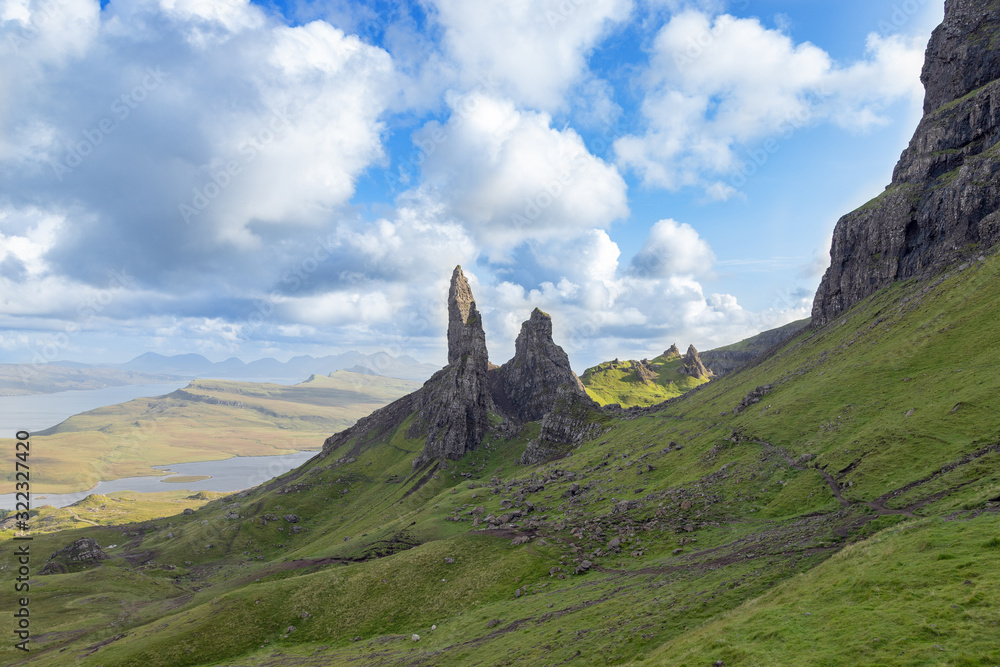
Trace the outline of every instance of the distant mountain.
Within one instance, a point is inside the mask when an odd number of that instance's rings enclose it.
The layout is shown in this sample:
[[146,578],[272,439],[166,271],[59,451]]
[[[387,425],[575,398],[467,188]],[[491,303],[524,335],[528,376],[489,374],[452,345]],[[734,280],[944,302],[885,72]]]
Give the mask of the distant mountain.
[[211,372],[217,366],[225,366],[231,368],[227,361],[220,364],[215,364],[203,356],[196,354],[175,355],[169,357],[152,352],[148,352],[124,364],[116,364],[109,367],[130,371],[182,376],[196,376]]
[[340,370],[417,382],[426,381],[440,367],[422,363],[407,355],[394,357],[386,353],[367,354],[356,351],[317,358],[309,355],[295,356],[287,362],[266,358],[246,363],[234,357],[221,362],[213,362],[201,355],[193,353],[169,356],[148,352],[122,364],[93,365],[72,361],[62,361],[43,364],[0,364],[0,396],[40,394],[71,390],[88,390],[125,385],[166,383],[172,381],[202,379],[275,380],[303,381],[313,375],[324,376]]
[[357,351],[317,358],[309,355],[296,356],[284,363],[270,357],[246,363],[237,358],[231,358],[222,362],[213,362],[198,354],[165,356],[154,353],[146,353],[126,363],[114,365],[116,369],[173,375],[188,379],[198,378],[269,379],[294,379],[303,380],[312,375],[326,375],[337,370],[354,369],[354,372],[370,372],[378,375],[413,381],[424,381],[440,368],[435,366],[421,363],[409,356],[394,357],[386,353],[365,354]]

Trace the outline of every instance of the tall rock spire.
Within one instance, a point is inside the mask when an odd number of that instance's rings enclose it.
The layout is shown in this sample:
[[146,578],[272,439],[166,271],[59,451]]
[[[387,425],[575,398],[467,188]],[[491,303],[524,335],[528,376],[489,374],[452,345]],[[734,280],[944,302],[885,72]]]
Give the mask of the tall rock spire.
[[456,266],[452,276],[448,299],[449,322],[448,327],[448,363],[452,364],[461,359],[463,355],[482,356],[486,362],[487,353],[482,319],[477,309],[471,288],[460,266]]
[[488,353],[483,326],[470,286],[459,265],[453,272],[448,299],[448,365],[429,380],[421,391],[418,403],[418,424],[428,432],[424,449],[413,465],[418,467],[435,458],[457,459],[479,446],[489,427],[489,413],[495,409],[488,388]]

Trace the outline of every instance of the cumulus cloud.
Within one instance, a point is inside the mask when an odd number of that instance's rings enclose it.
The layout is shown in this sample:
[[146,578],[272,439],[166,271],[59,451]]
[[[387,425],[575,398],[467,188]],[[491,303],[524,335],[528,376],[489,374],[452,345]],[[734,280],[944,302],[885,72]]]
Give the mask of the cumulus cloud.
[[573,261],[560,263],[544,280],[533,283],[503,280],[475,293],[484,307],[490,357],[499,363],[510,356],[520,324],[536,306],[553,315],[556,340],[582,368],[613,357],[640,358],[658,354],[672,343],[694,344],[705,349],[729,343],[807,316],[811,305],[811,292],[782,295],[767,308],[757,312],[744,309],[733,295],[706,292],[698,277],[709,273],[716,257],[709,246],[690,225],[666,219],[654,224],[641,250],[624,267],[620,261],[620,248],[602,229],[570,239],[556,240],[534,249],[538,261],[544,265],[546,257],[571,257]]
[[647,127],[643,133],[621,137],[614,143],[619,166],[637,171],[646,184],[671,189],[695,185],[705,187],[710,198],[725,200],[735,195],[735,188],[712,177],[736,174],[742,165],[737,147],[754,147],[766,139],[787,138],[799,128],[828,121],[858,133],[889,122],[883,111],[901,98],[918,103],[923,91],[918,79],[924,51],[920,40],[869,35],[865,59],[846,66],[838,64],[823,50],[810,42],[796,43],[782,30],[765,28],[757,19],[710,14],[696,10],[686,10],[674,15],[656,36],[649,66],[641,79],[645,94],[641,110]]
[[[268,18],[259,7],[244,1],[205,3],[182,1],[112,3],[101,13],[97,1],[69,0],[65,3],[32,2],[21,6],[29,14],[3,23],[4,37],[21,36],[24,25],[41,24],[43,12],[55,12],[34,37],[15,49],[17,42],[3,41],[5,61],[12,63],[5,80],[3,151],[0,161],[11,205],[45,205],[54,212],[72,213],[47,258],[57,269],[85,282],[101,281],[106,265],[131,265],[141,281],[167,284],[185,271],[213,274],[225,281],[225,261],[246,261],[246,251],[283,238],[296,226],[322,224],[332,210],[350,201],[358,173],[383,158],[380,116],[395,82],[389,55],[320,21],[292,28]],[[77,23],[63,21],[64,13],[85,8],[101,22],[85,44],[79,44]],[[45,41],[65,39],[77,45],[55,64],[41,69]]]
[[650,276],[697,275],[708,273],[715,261],[715,256],[710,247],[690,225],[669,219],[657,222],[652,228],[648,237],[643,246],[633,259],[631,267],[633,274]]
[[500,93],[532,108],[552,110],[563,106],[565,93],[574,84],[585,78],[587,56],[613,25],[627,19],[632,9],[632,0],[544,0],[540,2],[488,0],[472,3],[461,0],[434,0],[438,19],[445,29],[445,41],[448,51],[460,65],[462,79],[468,89],[486,81]]
[[625,168],[657,186],[699,185],[713,201],[742,196],[729,177],[739,167],[738,150],[805,123],[831,122],[857,131],[883,122],[885,102],[912,94],[913,44],[898,38],[870,37],[867,58],[850,66],[837,65],[822,50],[749,20],[714,16],[717,2],[646,0],[636,33],[675,13],[653,40],[649,68],[637,81],[644,131],[618,139],[612,163],[589,151],[583,139],[633,113],[621,72],[591,70],[590,55],[634,13],[633,0],[462,3],[452,0],[402,5],[388,18],[362,3],[300,1],[297,25],[249,0],[129,0],[100,6],[98,0],[7,0],[0,7],[0,295],[0,347],[42,362],[94,353],[115,361],[147,349],[215,355],[318,354],[355,347],[443,360],[447,285],[454,264],[464,265],[481,306],[494,361],[509,357],[521,323],[536,305],[554,314],[557,339],[581,365],[617,356],[646,356],[676,341],[710,348],[807,314],[806,296],[792,293],[762,312],[746,311],[732,295],[712,293],[714,252],[691,225],[668,218],[653,224],[635,256],[623,256],[615,223],[630,216]]
[[615,168],[588,152],[580,135],[570,128],[559,130],[551,127],[551,117],[545,113],[518,110],[511,101],[477,93],[451,98],[452,115],[444,125],[433,120],[413,136],[416,146],[421,150],[423,183],[416,193],[421,197],[441,202],[450,216],[461,221],[494,260],[501,260],[506,253],[528,240],[544,241],[565,235],[574,235],[596,228],[605,228],[628,214],[626,183]]

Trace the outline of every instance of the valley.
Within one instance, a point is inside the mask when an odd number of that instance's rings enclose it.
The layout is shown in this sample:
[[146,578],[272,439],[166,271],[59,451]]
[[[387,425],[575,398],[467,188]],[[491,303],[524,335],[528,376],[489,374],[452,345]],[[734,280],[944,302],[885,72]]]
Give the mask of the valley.
[[[152,497],[92,497],[68,508],[34,510],[27,536],[9,519],[0,524],[0,569],[13,581],[15,550],[30,536],[31,651],[0,644],[3,664],[54,667],[495,666],[922,665],[994,667],[1000,663],[1000,237],[997,146],[1000,142],[1000,2],[950,0],[926,51],[924,117],[885,192],[836,223],[829,267],[814,300],[812,317],[703,355],[674,347],[653,360],[604,362],[577,377],[553,333],[553,316],[535,307],[522,321],[511,358],[499,366],[490,360],[482,314],[494,306],[476,301],[462,266],[455,266],[447,291],[447,365],[420,385],[340,372],[290,387],[205,379],[158,399],[143,399],[77,416],[38,436],[38,489],[59,489],[106,475],[152,474],[154,463],[242,453],[316,448],[307,463],[254,487],[228,494],[172,492]],[[11,585],[0,588],[0,607],[25,607]],[[3,614],[0,632],[16,637],[18,618]]]

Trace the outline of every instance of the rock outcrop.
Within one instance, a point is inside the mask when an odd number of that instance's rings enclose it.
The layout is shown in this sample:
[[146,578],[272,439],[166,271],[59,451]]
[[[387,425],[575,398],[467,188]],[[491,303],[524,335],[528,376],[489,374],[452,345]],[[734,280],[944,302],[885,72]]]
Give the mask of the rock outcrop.
[[[409,438],[424,438],[424,449],[413,462],[414,470],[438,459],[457,459],[478,447],[491,427],[491,416],[508,433],[526,422],[543,420],[542,441],[546,446],[570,444],[588,427],[587,413],[598,409],[570,367],[568,356],[553,340],[551,318],[537,308],[523,325],[515,344],[516,352],[512,359],[501,367],[490,364],[482,321],[469,284],[459,266],[452,275],[448,299],[448,365],[433,375],[418,391],[406,396],[360,420],[354,426],[326,439],[321,458],[339,450],[339,460],[350,461],[368,447],[384,439],[409,421],[405,435]],[[552,414],[563,410],[568,411],[563,422]]]
[[944,21],[931,35],[921,77],[925,87],[924,116],[895,169],[891,185],[879,197],[841,219],[835,228],[830,265],[816,294],[812,313],[813,325],[823,325],[854,304],[895,280],[926,276],[954,262],[979,253],[1000,241],[1000,86],[1000,3],[984,0],[946,0]]
[[574,394],[585,404],[590,403],[596,410],[597,406],[587,395],[582,383],[571,369],[568,356],[562,348],[554,343],[552,335],[552,321],[549,315],[536,308],[523,324],[515,343],[515,355],[498,369],[491,372],[491,388],[494,400],[505,416],[522,423],[539,420],[552,411],[559,399],[565,395]]
[[665,351],[662,356],[667,357],[676,356],[680,358],[681,354],[676,344],[672,344],[670,348]]
[[562,457],[574,446],[603,432],[597,405],[588,397],[572,393],[566,393],[561,396],[551,412],[543,418],[539,437],[529,442],[520,460],[521,465],[529,465]]
[[638,362],[632,362],[633,368],[637,378],[644,383],[650,385],[655,384],[659,377],[657,372],[650,364],[649,359],[644,359]]
[[449,321],[447,334],[448,350],[448,364],[452,365],[467,357],[485,370],[489,363],[484,330],[481,317],[477,309],[471,288],[460,266],[456,266],[451,279],[448,300]]
[[59,574],[74,571],[100,562],[109,558],[94,538],[81,538],[54,553],[40,570],[38,575]]
[[715,375],[705,367],[695,347],[690,345],[684,359],[684,364],[683,373],[691,377],[698,379],[706,378],[711,379]]

